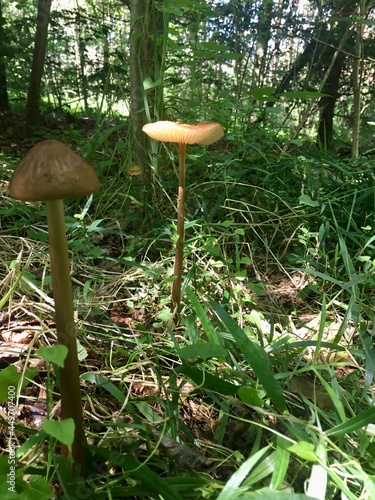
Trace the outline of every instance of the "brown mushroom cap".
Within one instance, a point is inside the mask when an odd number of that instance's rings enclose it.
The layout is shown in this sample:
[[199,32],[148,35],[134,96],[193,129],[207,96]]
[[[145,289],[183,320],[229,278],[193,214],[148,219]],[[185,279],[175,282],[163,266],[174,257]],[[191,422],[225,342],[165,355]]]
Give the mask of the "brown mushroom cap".
[[195,125],[183,124],[178,122],[162,121],[151,123],[149,123],[143,126],[142,130],[152,138],[159,141],[180,143],[185,144],[196,144],[209,145],[219,140],[224,134],[223,128],[220,124],[213,122],[202,122]]
[[100,186],[99,180],[93,168],[84,160],[63,143],[55,140],[46,140],[36,144],[26,155],[15,169],[10,180],[9,187],[10,195],[16,199],[26,201],[47,201],[84,196],[96,192]]

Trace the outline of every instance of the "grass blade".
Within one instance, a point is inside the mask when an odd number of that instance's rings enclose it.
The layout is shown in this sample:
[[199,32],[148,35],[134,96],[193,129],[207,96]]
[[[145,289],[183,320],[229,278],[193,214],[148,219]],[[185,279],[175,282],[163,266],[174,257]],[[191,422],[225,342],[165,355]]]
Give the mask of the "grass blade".
[[338,425],[326,431],[326,436],[334,436],[351,433],[368,425],[369,424],[375,424],[375,406],[366,410],[345,422]]
[[266,352],[258,345],[249,339],[245,333],[231,316],[218,304],[214,301],[210,300],[219,318],[231,334],[246,360],[250,365],[272,402],[278,407],[280,411],[287,411],[286,403],[280,386],[274,376],[269,365],[269,358]]

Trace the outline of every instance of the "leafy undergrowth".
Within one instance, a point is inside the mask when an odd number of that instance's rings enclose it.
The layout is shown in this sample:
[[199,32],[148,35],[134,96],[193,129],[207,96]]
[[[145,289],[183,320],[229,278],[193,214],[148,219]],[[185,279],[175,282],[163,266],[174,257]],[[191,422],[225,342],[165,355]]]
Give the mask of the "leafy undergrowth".
[[[175,177],[167,171],[158,187],[158,203],[149,208],[137,201],[135,179],[124,176],[125,190],[118,185],[123,173],[110,173],[101,193],[90,199],[67,204],[67,228],[71,261],[80,356],[82,400],[87,436],[87,476],[84,480],[74,475],[69,460],[59,457],[60,445],[70,443],[72,430],[69,422],[59,422],[58,367],[62,358],[56,343],[44,207],[38,204],[25,204],[8,199],[5,183],[2,196],[0,352],[1,440],[0,475],[6,478],[0,485],[1,498],[91,498],[212,499],[262,498],[368,499],[375,498],[374,464],[375,411],[372,394],[375,360],[372,340],[374,320],[374,208],[372,174],[359,163],[348,166],[338,160],[303,155],[267,158],[257,150],[242,155],[230,151],[230,143],[222,150],[208,152],[218,166],[203,179],[190,170],[190,193],[187,205],[185,276],[181,320],[178,325],[170,312],[170,288],[173,271]],[[3,157],[9,172],[17,161]],[[13,458],[16,465],[13,476],[8,476]],[[200,173],[199,157],[194,157]],[[14,493],[9,489],[14,479]]]

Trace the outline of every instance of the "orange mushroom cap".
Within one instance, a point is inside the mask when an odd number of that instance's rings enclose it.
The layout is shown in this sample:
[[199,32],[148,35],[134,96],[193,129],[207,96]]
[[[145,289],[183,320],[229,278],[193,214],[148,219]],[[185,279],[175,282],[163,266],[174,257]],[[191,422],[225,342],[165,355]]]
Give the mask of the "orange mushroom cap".
[[9,187],[10,195],[16,199],[26,201],[46,201],[70,198],[88,195],[97,191],[100,186],[99,180],[93,168],[84,160],[63,143],[53,140],[44,140],[32,147],[15,169],[10,180]]
[[224,130],[220,124],[213,122],[202,122],[194,125],[184,124],[178,122],[164,121],[145,124],[142,129],[147,135],[156,140],[166,142],[172,142],[184,144],[196,144],[209,145],[219,140],[224,134]]

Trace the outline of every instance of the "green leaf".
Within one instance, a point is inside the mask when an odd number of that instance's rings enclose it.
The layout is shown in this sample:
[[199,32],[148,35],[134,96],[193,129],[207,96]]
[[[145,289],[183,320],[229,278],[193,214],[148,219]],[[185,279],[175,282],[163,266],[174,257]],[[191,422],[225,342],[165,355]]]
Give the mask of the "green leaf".
[[158,319],[166,323],[168,323],[173,317],[173,313],[167,308],[163,309],[157,314],[157,319]]
[[239,270],[235,272],[235,278],[240,281],[245,280],[247,276],[247,272],[244,268],[244,270]]
[[34,476],[30,476],[28,481],[30,489],[29,490],[28,495],[31,494],[30,498],[41,500],[48,500],[53,498],[54,494],[52,489],[46,480],[42,477],[33,475]]
[[232,475],[227,482],[224,488],[221,492],[217,499],[218,500],[233,500],[233,498],[238,498],[236,493],[238,489],[249,473],[254,467],[261,458],[269,449],[271,445],[269,445],[264,448],[258,451],[253,455],[248,458]]
[[147,77],[143,82],[143,86],[144,90],[146,90],[160,86],[162,82],[159,79],[154,82],[150,77]]
[[258,391],[254,388],[246,386],[245,386],[238,388],[238,396],[240,397],[241,401],[247,404],[254,406],[260,407],[264,406],[264,402],[263,401],[259,396],[259,395]]
[[24,375],[18,372],[14,365],[12,365],[7,367],[0,371],[0,402],[10,401],[14,402],[13,399],[15,399],[15,393],[22,378],[22,384],[21,388],[26,387],[30,382],[28,379],[32,380],[37,372],[37,368],[27,368]]
[[375,406],[363,411],[363,412],[332,428],[327,430],[326,433],[327,436],[334,436],[351,433],[368,425],[375,423]]
[[270,485],[275,491],[281,488],[283,484],[288,470],[290,458],[290,453],[287,449],[287,446],[290,444],[283,438],[279,436],[277,438],[277,447],[275,453],[275,463]]
[[191,287],[186,287],[186,294],[190,301],[192,306],[202,325],[202,328],[206,335],[210,343],[221,345],[221,343],[217,333],[213,325],[209,319],[202,305],[194,293]]
[[91,373],[86,373],[81,376],[82,380],[91,381],[89,382],[94,383],[102,387],[118,400],[123,405],[126,399],[126,398],[123,392],[109,380],[101,375],[90,372]]
[[219,225],[225,228],[229,228],[233,223],[234,222],[230,220],[226,220],[224,221],[219,223]]
[[304,144],[303,140],[299,139],[292,139],[294,140],[290,141],[292,145],[293,144],[299,147],[303,145]]
[[314,462],[318,462],[318,458],[315,452],[314,444],[303,441],[299,441],[301,442],[296,443],[289,447],[288,446],[288,451],[294,453],[301,458],[305,460]]
[[287,407],[282,391],[271,370],[269,364],[269,358],[266,352],[260,346],[249,339],[245,333],[227,312],[218,304],[214,301],[210,300],[219,318],[226,327],[228,331],[233,337],[238,347],[249,364],[265,390],[267,394],[275,405],[282,411],[286,411]]
[[266,96],[270,96],[276,90],[272,87],[258,87],[260,88],[255,88],[251,90],[250,94],[256,99]]
[[251,265],[252,264],[250,258],[248,257],[241,257],[239,261],[237,261],[241,264],[247,265]]
[[165,500],[182,500],[182,499],[177,490],[173,485],[169,485],[165,478],[156,473],[145,464],[137,461],[132,458],[113,449],[109,449],[96,447],[95,450],[98,455],[105,458],[114,465],[122,468],[126,473],[126,474],[140,482],[143,486],[149,490],[149,495],[146,497],[159,498]]
[[208,342],[198,342],[198,343],[181,348],[179,352],[180,359],[187,359],[197,357],[199,357],[205,360],[210,358],[225,357],[228,355],[228,351],[220,345],[215,344]]
[[300,92],[284,92],[281,97],[286,97],[292,99],[298,99],[302,98],[306,99],[319,98],[327,96],[328,95],[323,93],[317,92],[302,91]]
[[39,348],[35,353],[46,361],[54,364],[60,367],[64,367],[64,362],[68,353],[68,348],[64,345],[57,344],[51,347],[43,346]]
[[69,418],[64,420],[58,421],[46,420],[43,422],[42,429],[45,433],[56,439],[63,444],[67,446],[70,451],[74,440],[74,436],[75,424],[73,418]]
[[299,203],[303,205],[306,205],[312,207],[316,207],[320,206],[320,203],[318,201],[314,200],[312,200],[310,196],[305,194],[299,197]]
[[[288,493],[275,491],[274,489],[264,488],[258,491],[260,492],[250,496],[251,500],[318,500],[312,497],[305,494],[298,494],[287,492]],[[246,497],[244,497],[236,497],[242,499]]]
[[176,373],[181,373],[187,376],[198,386],[204,389],[217,392],[223,395],[232,395],[236,394],[238,390],[238,386],[230,383],[207,372],[206,371],[184,363],[179,367],[175,369]]
[[247,282],[247,287],[258,295],[264,295],[266,292],[264,287],[262,283],[255,283],[257,282],[251,283],[252,282],[248,283]]

